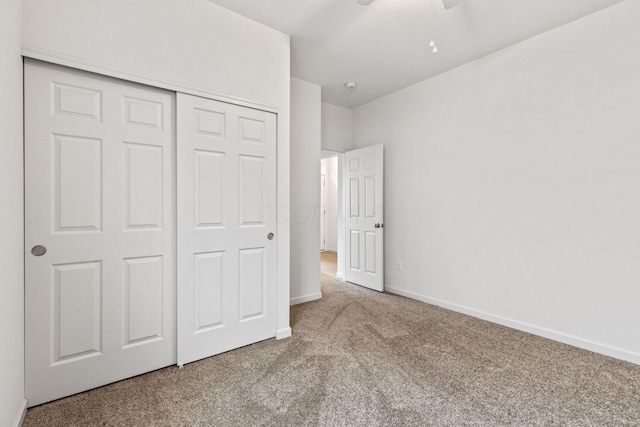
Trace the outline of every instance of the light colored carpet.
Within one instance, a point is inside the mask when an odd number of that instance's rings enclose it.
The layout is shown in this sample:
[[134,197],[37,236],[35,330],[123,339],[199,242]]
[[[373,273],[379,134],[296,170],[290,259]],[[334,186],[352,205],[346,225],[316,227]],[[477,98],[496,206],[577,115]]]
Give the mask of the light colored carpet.
[[24,426],[425,426],[640,426],[640,366],[606,357],[394,295],[378,293],[342,282],[323,285],[324,299],[292,307],[291,314],[293,337],[283,340],[269,340],[187,365],[181,370],[171,367],[28,410]]

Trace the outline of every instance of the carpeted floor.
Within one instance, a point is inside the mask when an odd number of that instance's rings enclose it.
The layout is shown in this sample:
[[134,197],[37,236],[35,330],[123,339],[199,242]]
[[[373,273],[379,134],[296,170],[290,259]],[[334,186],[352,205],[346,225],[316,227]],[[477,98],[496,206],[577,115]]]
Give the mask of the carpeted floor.
[[28,410],[24,426],[448,426],[640,426],[640,366],[606,357],[394,295],[382,294],[341,282],[322,285],[324,299],[292,307],[291,314],[293,337],[283,340],[269,340],[187,365],[181,370],[171,367]]

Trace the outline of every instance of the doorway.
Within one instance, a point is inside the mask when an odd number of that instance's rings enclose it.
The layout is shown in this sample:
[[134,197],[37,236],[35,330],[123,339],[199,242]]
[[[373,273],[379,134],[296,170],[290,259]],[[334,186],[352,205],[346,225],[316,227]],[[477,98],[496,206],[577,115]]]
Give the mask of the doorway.
[[[321,183],[324,182],[326,187],[321,189],[322,199],[321,219],[324,223],[321,227],[321,239],[328,243],[320,248],[330,251],[335,247],[336,257],[336,280],[343,280],[382,292],[384,288],[384,243],[383,223],[384,204],[383,200],[384,176],[384,146],[379,144],[341,153],[321,150]],[[331,215],[331,182],[334,177],[336,182],[337,206],[335,218]],[[335,225],[337,229],[335,235],[338,239],[333,247],[330,227]],[[332,169],[335,164],[337,170]]]
[[344,252],[344,224],[342,212],[343,207],[342,174],[342,160],[343,154],[337,152],[322,150],[320,166],[321,182],[320,219],[321,265],[321,281],[322,285],[338,282],[344,278],[342,256]]

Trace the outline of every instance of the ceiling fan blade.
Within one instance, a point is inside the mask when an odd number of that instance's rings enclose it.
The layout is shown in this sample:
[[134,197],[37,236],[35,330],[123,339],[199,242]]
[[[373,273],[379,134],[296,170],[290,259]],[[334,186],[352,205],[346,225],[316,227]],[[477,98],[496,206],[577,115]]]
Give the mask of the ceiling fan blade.
[[446,10],[450,9],[459,5],[462,1],[463,0],[443,0],[443,5]]
[[364,6],[371,4],[374,0],[356,0],[357,3]]

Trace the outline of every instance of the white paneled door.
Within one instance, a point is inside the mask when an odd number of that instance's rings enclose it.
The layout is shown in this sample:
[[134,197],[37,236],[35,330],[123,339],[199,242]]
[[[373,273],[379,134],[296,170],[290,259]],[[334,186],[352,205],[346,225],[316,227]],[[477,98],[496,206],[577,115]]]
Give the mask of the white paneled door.
[[178,145],[177,149],[178,229],[178,365],[183,364],[272,337],[276,329],[276,118],[274,114],[178,93],[177,101]]
[[383,213],[384,209],[383,200],[383,145],[377,145],[351,151],[345,153],[346,227],[345,245],[346,256],[345,280],[378,291],[384,291],[384,232]]
[[176,361],[175,326],[174,216],[173,211],[174,115],[175,94],[164,91],[29,60],[25,65],[25,326],[26,397],[32,406],[172,364]]

